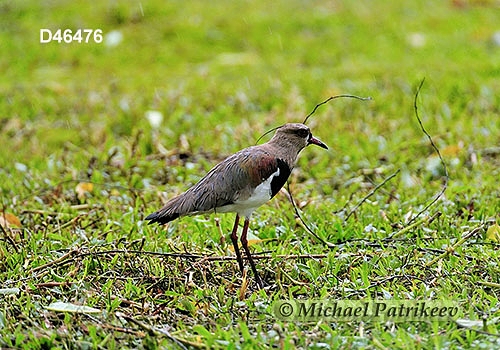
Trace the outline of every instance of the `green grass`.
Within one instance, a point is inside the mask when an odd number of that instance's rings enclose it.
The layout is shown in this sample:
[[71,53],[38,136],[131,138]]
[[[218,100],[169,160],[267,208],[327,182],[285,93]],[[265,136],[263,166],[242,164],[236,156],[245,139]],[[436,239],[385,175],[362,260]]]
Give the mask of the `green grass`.
[[[343,2],[261,1],[177,2],[148,1],[88,2],[2,2],[0,108],[0,210],[19,219],[22,226],[5,225],[0,232],[0,284],[6,292],[0,295],[0,348],[182,348],[267,348],[494,348],[499,346],[499,241],[487,238],[486,231],[498,221],[500,212],[499,169],[500,46],[492,40],[498,25],[498,4],[494,1]],[[145,224],[144,217],[159,208],[166,199],[185,190],[225,156],[254,143],[266,130],[286,122],[301,122],[318,102],[340,92],[373,97],[373,101],[336,100],[318,110],[308,123],[314,134],[330,146],[329,152],[312,146],[304,150],[290,179],[292,193],[306,222],[323,239],[336,245],[330,249],[304,230],[283,192],[254,214],[251,225],[258,268],[268,288],[259,291],[250,272],[245,285],[235,260],[228,235],[234,219],[233,214],[181,218],[165,228]],[[453,322],[334,322],[322,319],[312,322],[284,322],[272,314],[272,302],[291,298],[331,300],[373,298],[455,300],[465,312],[463,318],[474,321],[464,328]],[[124,35],[120,45],[39,43],[40,28],[119,30]],[[414,115],[413,101],[416,88],[423,77],[427,79],[418,101],[420,117],[449,166],[449,185],[444,195],[420,217],[442,214],[436,219],[409,227],[409,220],[426,206],[443,186],[443,170]],[[62,312],[47,307],[57,301],[96,308],[98,313]],[[152,110],[163,113],[161,127],[152,127],[145,115]],[[355,205],[399,168],[400,172],[356,209]],[[92,182],[92,190],[79,194],[77,187]],[[460,242],[463,235],[477,228],[474,235]]]

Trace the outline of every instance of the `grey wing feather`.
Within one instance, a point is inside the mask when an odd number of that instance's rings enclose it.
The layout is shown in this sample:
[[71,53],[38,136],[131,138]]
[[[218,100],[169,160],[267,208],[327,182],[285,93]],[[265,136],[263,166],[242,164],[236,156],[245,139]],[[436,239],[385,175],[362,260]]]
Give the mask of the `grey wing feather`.
[[235,202],[235,200],[243,200],[251,196],[254,186],[250,163],[256,155],[251,152],[246,152],[243,150],[227,158],[216,166],[194,186],[185,192],[186,196],[196,199],[193,202],[195,211],[206,212]]
[[[234,203],[235,199],[243,200],[251,196],[253,189],[262,179],[260,178],[266,178],[276,171],[275,162],[276,164],[276,158],[268,153],[257,148],[251,147],[237,153],[227,158],[216,166],[196,184],[185,192],[169,201],[162,209],[145,218],[152,223],[156,222],[165,223],[185,215],[210,212],[217,208]],[[256,166],[255,162],[260,162],[264,167]]]

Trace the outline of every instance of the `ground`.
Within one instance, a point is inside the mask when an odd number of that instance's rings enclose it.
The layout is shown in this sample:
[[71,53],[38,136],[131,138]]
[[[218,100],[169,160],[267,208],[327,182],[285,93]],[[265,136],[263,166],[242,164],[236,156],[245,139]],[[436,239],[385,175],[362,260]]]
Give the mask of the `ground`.
[[[500,159],[500,33],[498,1],[276,1],[107,1],[95,3],[27,0],[2,2],[0,108],[0,282],[0,347],[5,348],[357,348],[494,348],[499,346],[500,248],[500,192],[498,185]],[[328,151],[312,146],[304,150],[286,188],[252,216],[250,246],[267,288],[259,290],[251,272],[242,277],[228,236],[234,219],[232,213],[181,218],[165,226],[147,225],[144,218],[173,196],[185,190],[224,157],[255,143],[267,131],[286,122],[302,122],[318,103],[338,93],[372,98],[366,101],[340,97],[320,107],[307,123],[314,134],[331,147]],[[288,300],[328,303],[353,301],[453,303],[461,316],[439,321],[430,317],[418,320],[346,317],[343,321],[323,314],[307,319],[279,317],[277,307]],[[42,28],[61,35],[41,44]],[[413,104],[418,85],[426,78],[416,102],[421,127]],[[291,192],[298,212],[289,202]]]

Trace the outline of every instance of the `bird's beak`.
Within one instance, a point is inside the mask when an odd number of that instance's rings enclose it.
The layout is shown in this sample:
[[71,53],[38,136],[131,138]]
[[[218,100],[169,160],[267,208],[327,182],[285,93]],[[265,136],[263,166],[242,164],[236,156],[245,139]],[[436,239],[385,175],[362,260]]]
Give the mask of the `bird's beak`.
[[309,139],[308,144],[312,144],[316,145],[325,149],[328,149],[328,146],[320,140],[316,138],[311,135]]

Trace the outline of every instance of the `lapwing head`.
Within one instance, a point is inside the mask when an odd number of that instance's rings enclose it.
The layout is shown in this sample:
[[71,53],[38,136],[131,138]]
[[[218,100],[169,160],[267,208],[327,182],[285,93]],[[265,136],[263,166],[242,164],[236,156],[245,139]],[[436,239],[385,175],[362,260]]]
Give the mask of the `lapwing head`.
[[306,125],[299,123],[289,123],[285,124],[277,129],[275,134],[270,142],[273,142],[280,145],[280,146],[289,148],[290,150],[294,149],[297,153],[308,145],[313,144],[323,148],[328,149],[327,145],[318,139],[313,136],[310,130]]

